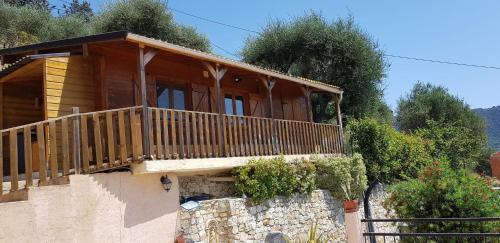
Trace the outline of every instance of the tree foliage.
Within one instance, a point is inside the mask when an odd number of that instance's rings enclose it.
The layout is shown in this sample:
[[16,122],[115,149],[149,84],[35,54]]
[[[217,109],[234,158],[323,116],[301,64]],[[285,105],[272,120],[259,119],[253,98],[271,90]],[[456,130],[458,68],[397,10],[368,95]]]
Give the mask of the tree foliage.
[[[396,212],[398,218],[458,218],[481,217],[500,217],[500,193],[491,188],[491,183],[485,179],[467,170],[454,170],[448,167],[446,163],[435,162],[422,170],[418,178],[395,184],[390,189],[391,194],[385,205]],[[486,232],[497,232],[500,227],[499,223],[474,222],[470,223],[458,222],[441,222],[443,223],[421,224],[419,223],[415,224],[409,223],[408,226],[412,232]]]
[[[378,112],[384,104],[381,98],[383,92],[381,87],[388,65],[375,41],[355,24],[352,18],[344,20],[340,19],[331,23],[327,22],[320,14],[311,13],[290,22],[280,20],[269,23],[258,37],[248,39],[242,53],[244,61],[255,64],[275,69],[282,72],[325,82],[325,83],[340,86],[345,90],[342,108],[343,113],[349,117],[359,118],[366,116],[378,116]],[[334,109],[329,104],[332,98],[327,95],[314,95],[313,100],[313,107],[314,117],[316,121],[328,120],[333,114]]]
[[6,3],[0,0],[0,48],[6,48],[39,42],[68,38],[113,31],[126,30],[138,34],[166,41],[180,45],[204,51],[210,51],[210,45],[207,38],[197,33],[195,29],[175,23],[171,14],[167,10],[166,2],[162,0],[117,0],[108,4],[103,8],[101,13],[93,14],[88,1],[72,0],[71,4],[65,7],[65,13],[61,16],[52,16],[48,10],[28,4],[19,6]]
[[26,6],[38,8],[44,10],[50,10],[49,0],[2,0],[6,3],[13,6],[22,7]]
[[446,88],[429,84],[425,84],[418,82],[413,88],[410,94],[405,97],[400,99],[398,103],[396,121],[399,128],[404,131],[414,131],[418,129],[427,127],[429,119],[440,124],[447,124],[458,127],[464,127],[469,129],[474,136],[486,139],[485,130],[485,122],[474,112],[470,108],[463,100],[450,94]]
[[421,128],[416,131],[416,135],[421,137],[431,142],[434,148],[430,152],[434,158],[438,158],[445,161],[449,162],[450,166],[455,169],[463,168],[474,169],[478,166],[478,162],[485,156],[486,144],[484,138],[475,136],[470,128],[451,125],[453,124],[441,123],[441,124],[433,120],[428,120],[425,128]]
[[79,0],[73,0],[67,5],[68,4],[63,4],[63,9],[64,7],[65,13],[63,13],[67,16],[77,16],[82,18],[86,20],[86,21],[90,21],[92,16],[94,14],[89,2],[85,0],[83,0],[80,4]]
[[172,14],[168,12],[166,2],[162,0],[124,0],[112,2],[105,7],[100,15],[95,18],[95,26],[97,32],[108,32],[122,30],[126,30],[141,35],[170,42],[176,44],[204,51],[210,51],[210,45],[208,39],[204,36],[198,34],[194,28],[189,27],[177,24],[173,20]]
[[378,180],[382,182],[389,183],[416,177],[421,169],[432,161],[432,157],[430,151],[432,151],[432,146],[430,142],[414,135],[401,133],[388,124],[383,124],[372,118],[366,118],[364,119],[354,120],[349,123],[347,129],[351,150],[362,155],[365,161],[369,181]]

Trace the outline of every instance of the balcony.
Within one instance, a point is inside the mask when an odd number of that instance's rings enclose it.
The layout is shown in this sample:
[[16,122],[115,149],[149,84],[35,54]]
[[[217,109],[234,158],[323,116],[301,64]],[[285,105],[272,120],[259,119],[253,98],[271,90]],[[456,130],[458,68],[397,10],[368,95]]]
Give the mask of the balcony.
[[[0,142],[0,179],[1,194],[15,191],[34,185],[49,185],[65,179],[68,175],[76,173],[86,174],[154,161],[167,162],[171,165],[185,161],[195,160],[201,163],[207,159],[225,160],[234,158],[285,155],[328,154],[342,154],[342,129],[337,125],[244,116],[237,116],[213,113],[163,109],[148,107],[146,112],[142,112],[142,106],[86,113],[78,113],[44,121],[16,127],[0,131],[2,138]],[[148,131],[147,137],[143,135],[143,131]],[[147,113],[147,123],[143,118]],[[149,129],[143,129],[146,123]]]

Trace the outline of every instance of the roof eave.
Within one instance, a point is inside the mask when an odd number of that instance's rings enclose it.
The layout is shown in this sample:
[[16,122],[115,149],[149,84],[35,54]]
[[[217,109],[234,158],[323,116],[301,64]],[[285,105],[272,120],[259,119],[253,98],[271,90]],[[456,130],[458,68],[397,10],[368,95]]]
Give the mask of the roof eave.
[[301,84],[321,90],[337,94],[341,94],[343,91],[338,87],[326,85],[318,81],[306,80],[306,79],[290,76],[277,72],[269,70],[245,63],[223,58],[207,53],[187,48],[142,36],[131,33],[128,33],[125,40],[158,49],[168,51],[174,53],[191,57],[204,61],[212,62],[229,67],[234,67],[243,69],[261,74],[265,76],[269,76],[280,79],[292,81]]

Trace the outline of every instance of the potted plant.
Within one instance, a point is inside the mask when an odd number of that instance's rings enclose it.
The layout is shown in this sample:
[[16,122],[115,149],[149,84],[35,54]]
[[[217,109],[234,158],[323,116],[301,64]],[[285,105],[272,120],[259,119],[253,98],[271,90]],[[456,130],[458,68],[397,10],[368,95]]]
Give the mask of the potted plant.
[[358,199],[367,187],[367,181],[366,170],[361,154],[355,154],[351,157],[332,157],[320,159],[317,163],[317,175],[318,187],[329,190],[335,198],[343,202],[343,206],[347,214],[358,210]]

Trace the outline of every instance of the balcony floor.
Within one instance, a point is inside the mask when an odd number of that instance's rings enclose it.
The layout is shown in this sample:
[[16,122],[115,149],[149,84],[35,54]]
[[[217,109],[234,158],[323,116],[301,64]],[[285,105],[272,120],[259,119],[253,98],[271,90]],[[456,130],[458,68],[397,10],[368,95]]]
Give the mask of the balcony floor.
[[[135,163],[131,165],[132,172],[135,174],[162,173],[175,173],[179,175],[185,175],[205,173],[216,173],[229,170],[235,167],[242,166],[248,163],[252,159],[256,159],[263,158],[267,159],[276,157],[279,155],[273,155],[269,156],[258,156],[236,157],[207,158],[187,159],[163,160],[146,160],[141,163]],[[337,154],[301,154],[299,155],[282,155],[288,163],[289,162],[299,159],[308,159],[313,156],[325,157],[326,156],[340,156]]]

